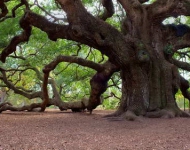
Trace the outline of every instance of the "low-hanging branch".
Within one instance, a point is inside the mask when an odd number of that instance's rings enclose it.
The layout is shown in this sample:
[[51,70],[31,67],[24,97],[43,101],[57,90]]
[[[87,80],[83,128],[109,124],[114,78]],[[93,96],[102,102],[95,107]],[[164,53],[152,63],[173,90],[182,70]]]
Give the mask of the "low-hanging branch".
[[6,74],[6,70],[5,70],[1,68],[0,69],[0,70],[2,74],[2,79],[4,83],[5,83],[8,88],[12,89],[15,93],[20,94],[28,98],[29,99],[35,98],[39,97],[42,98],[42,92],[41,91],[30,93],[28,93],[24,91],[20,90],[16,87],[15,87],[14,83],[13,85],[10,81],[8,81]]
[[[50,71],[54,70],[59,63],[64,62],[76,63],[83,66],[87,66],[88,67],[96,70],[99,71],[103,70],[103,67],[101,65],[88,60],[83,59],[75,56],[67,56],[59,55],[61,56],[57,56],[54,60],[44,67],[43,72],[44,72],[43,87],[43,93],[44,97],[42,105],[42,107],[41,111],[44,111],[49,101],[48,89],[47,88],[49,75]],[[56,92],[55,87],[53,88],[56,95],[57,95]],[[61,98],[57,96],[57,99],[59,99]]]
[[[21,43],[28,41],[31,33],[31,26],[35,26],[48,34],[49,39],[55,41],[59,38],[64,39],[76,41],[90,46],[100,50],[104,54],[111,57],[110,58],[111,61],[115,61],[115,56],[120,56],[117,58],[121,58],[128,50],[132,48],[130,44],[126,43],[125,37],[116,29],[110,25],[106,23],[104,23],[99,19],[93,16],[89,13],[87,11],[79,0],[75,1],[72,0],[67,3],[67,1],[58,1],[67,14],[69,25],[61,25],[53,23],[49,21],[44,17],[27,10],[24,16],[20,21],[20,25],[24,30],[20,36],[16,36],[12,39],[10,43],[2,52],[0,56],[0,61],[5,62],[7,56],[16,50],[16,46]],[[118,46],[122,43],[126,46],[118,52]],[[122,59],[118,59],[117,62],[118,64],[122,65],[123,61]],[[129,61],[128,53],[125,59]],[[79,21],[75,22],[76,17],[77,19]],[[118,42],[113,45],[116,40]],[[78,16],[86,16],[84,17],[77,17]],[[66,3],[67,7],[64,7]],[[115,35],[114,37],[111,35]],[[106,30],[109,29],[109,33],[108,30]]]
[[[100,99],[101,94],[104,93],[107,88],[107,83],[110,78],[114,72],[119,71],[119,68],[114,65],[108,61],[105,63],[101,65],[95,63],[91,61],[86,60],[81,58],[70,56],[58,56],[55,60],[46,65],[43,70],[44,74],[43,89],[43,93],[44,97],[41,110],[44,111],[49,101],[48,90],[47,88],[49,75],[50,71],[54,70],[57,65],[61,62],[69,62],[76,63],[83,66],[86,66],[93,69],[97,70],[97,72],[92,78],[90,81],[91,86],[91,90],[89,99],[82,99],[81,102],[73,102],[76,104],[70,103],[65,104],[65,107],[68,108],[72,109],[75,111],[77,111],[82,110],[86,108],[92,113],[92,110],[96,108],[100,103],[101,100]],[[58,95],[58,93],[55,87],[56,86],[53,87],[55,96],[58,98],[56,99],[60,99],[60,97],[56,95]],[[76,107],[77,105],[77,109]]]
[[33,111],[35,108],[39,108],[41,105],[41,103],[33,103],[33,104],[20,107],[15,107],[11,105],[13,104],[6,102],[4,104],[3,102],[0,106],[0,113],[3,111],[9,110],[14,111],[25,111],[25,110],[29,111]]

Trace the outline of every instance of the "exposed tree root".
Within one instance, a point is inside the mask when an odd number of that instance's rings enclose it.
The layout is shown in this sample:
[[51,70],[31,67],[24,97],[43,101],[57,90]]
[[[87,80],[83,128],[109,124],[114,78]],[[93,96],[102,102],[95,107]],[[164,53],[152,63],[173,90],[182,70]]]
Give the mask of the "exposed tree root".
[[[178,108],[164,108],[166,109],[151,111],[153,112],[147,112],[145,116],[144,114],[144,117],[153,118],[166,118],[183,117],[190,117],[190,114],[181,110]],[[111,114],[109,114],[103,117],[111,121],[116,121],[127,120],[132,121],[139,120],[141,117],[137,115],[133,112],[129,110],[126,110],[128,111],[122,113],[121,111],[117,111]]]
[[133,121],[137,119],[139,117],[133,112],[128,110],[124,115],[125,119],[131,121]]
[[126,120],[131,121],[140,120],[140,116],[137,115],[133,112],[129,110],[125,111],[127,112],[116,111],[115,113],[104,116],[104,118],[105,118],[111,121],[119,121]]
[[125,112],[118,109],[116,112],[106,115],[103,117],[105,118],[118,117],[125,113]]
[[177,108],[165,108],[167,109],[157,110],[159,111],[147,112],[148,113],[144,116],[151,118],[167,118],[182,117],[190,117],[190,114],[183,111]]

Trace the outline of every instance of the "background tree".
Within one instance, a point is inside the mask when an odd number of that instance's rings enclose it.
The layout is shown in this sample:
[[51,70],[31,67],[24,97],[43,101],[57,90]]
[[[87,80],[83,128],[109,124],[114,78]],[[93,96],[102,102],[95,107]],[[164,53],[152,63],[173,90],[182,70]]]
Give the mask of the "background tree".
[[[20,65],[16,65],[14,70],[8,70],[2,66],[0,70],[2,74],[1,78],[7,87],[24,96],[30,99],[39,97],[44,101],[41,103],[36,103],[27,107],[16,108],[7,104],[1,106],[1,111],[9,109],[14,110],[23,110],[36,107],[41,107],[41,111],[44,111],[46,107],[52,104],[58,106],[61,110],[70,109],[74,111],[80,111],[87,108],[91,113],[101,102],[101,96],[107,89],[109,80],[115,83],[115,81],[110,79],[115,73],[120,71],[120,77],[122,81],[122,94],[120,104],[116,112],[111,116],[118,116],[122,115],[128,119],[135,119],[135,117],[141,115],[151,117],[168,117],[183,116],[188,117],[189,115],[178,108],[175,97],[176,93],[180,89],[184,97],[189,98],[189,85],[187,80],[179,74],[178,68],[189,71],[189,64],[178,60],[173,57],[177,54],[181,57],[181,49],[189,47],[189,26],[182,24],[178,25],[174,24],[165,25],[163,22],[167,17],[189,16],[189,12],[190,0],[161,0],[148,3],[148,0],[119,0],[112,2],[112,0],[102,0],[100,4],[96,1],[64,0],[57,0],[43,7],[41,6],[44,2],[22,0],[14,2],[7,0],[0,3],[1,13],[1,23],[17,18],[20,27],[14,35],[10,37],[10,43],[2,49],[0,60],[5,63],[11,57],[25,62]],[[62,102],[60,92],[63,87],[62,82],[64,77],[59,76],[60,82],[56,84],[55,77],[56,69],[65,68],[61,62],[74,63],[81,66],[90,68],[94,70],[89,75],[94,74],[90,80],[89,97],[76,102]],[[18,80],[24,77],[24,74],[30,73],[26,70],[33,70],[33,75],[37,76],[39,85],[34,87],[39,91],[31,92],[18,88],[17,82],[13,84],[9,77],[13,74],[17,73]],[[86,46],[90,46],[90,54],[93,55],[91,50],[96,51],[97,50],[108,57],[102,61],[100,56],[93,61],[79,55],[79,51],[87,50]],[[65,46],[59,49],[59,43],[66,42],[60,39],[74,41],[77,48],[74,55],[68,52],[72,49]],[[44,35],[39,42],[31,43],[33,36],[38,29],[47,34],[47,40]],[[42,60],[46,64],[43,70],[43,76],[36,65],[38,60]],[[39,49],[24,50],[27,41],[33,47],[37,44]],[[122,21],[119,27],[109,20],[115,16],[119,16],[115,21]],[[57,41],[51,49],[47,47],[50,41]],[[47,53],[46,58],[43,58],[43,53]],[[2,43],[7,43],[7,37]],[[188,51],[184,52],[188,57]],[[29,56],[33,55],[33,57],[27,57],[27,53]],[[58,55],[54,54],[57,50]],[[53,61],[49,61],[54,58],[55,57]],[[45,65],[40,63],[39,65]]]

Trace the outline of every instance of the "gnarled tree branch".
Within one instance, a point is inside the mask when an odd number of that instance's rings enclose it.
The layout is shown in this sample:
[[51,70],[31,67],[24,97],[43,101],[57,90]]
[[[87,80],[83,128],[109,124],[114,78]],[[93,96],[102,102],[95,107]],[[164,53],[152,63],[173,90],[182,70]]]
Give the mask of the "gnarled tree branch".
[[67,62],[79,64],[79,65],[91,68],[97,71],[101,71],[103,68],[103,66],[99,64],[95,63],[92,61],[86,60],[82,58],[73,56],[65,56],[61,55],[57,57],[51,62],[47,65],[45,67],[43,70],[43,72],[49,72],[54,69],[55,69],[56,66],[61,62]]
[[190,71],[190,64],[186,62],[182,62],[175,59],[172,59],[172,63],[177,66],[177,67],[187,71]]
[[154,22],[160,23],[165,19],[172,16],[175,17],[179,17],[177,16],[184,15],[188,16],[190,15],[189,2],[188,0],[180,0],[182,1],[176,0],[157,0],[152,4],[148,6],[147,11],[148,9],[148,14],[150,14],[150,19]]
[[0,68],[0,70],[2,74],[2,78],[4,82],[7,86],[7,87],[11,89],[16,93],[24,96],[28,98],[29,99],[37,98],[38,97],[42,98],[42,96],[43,96],[41,91],[37,92],[30,93],[20,90],[16,87],[15,88],[15,84],[14,86],[10,81],[9,82],[6,76],[6,70],[5,70],[2,68]]
[[112,0],[102,0],[102,4],[105,8],[104,12],[100,17],[100,19],[104,20],[104,21],[109,18],[112,17],[115,11],[114,12],[114,8]]
[[24,31],[19,35],[14,37],[11,41],[9,45],[4,49],[0,55],[0,60],[3,62],[5,62],[7,56],[13,52],[16,51],[16,46],[21,43],[24,42],[28,41],[31,34],[31,31],[32,29],[28,22],[24,19],[26,17],[22,17],[24,18],[21,18],[20,23],[21,29],[22,27]]
[[7,5],[5,5],[3,0],[1,0],[0,3],[0,10],[1,8],[0,18],[2,18],[6,16],[8,12],[8,10],[6,6]]

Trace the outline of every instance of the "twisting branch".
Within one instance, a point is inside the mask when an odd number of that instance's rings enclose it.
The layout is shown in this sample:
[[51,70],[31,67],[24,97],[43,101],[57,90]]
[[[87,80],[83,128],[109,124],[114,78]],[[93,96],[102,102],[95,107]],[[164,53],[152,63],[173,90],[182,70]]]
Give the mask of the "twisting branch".
[[109,18],[112,17],[115,11],[114,12],[114,8],[112,0],[102,0],[102,4],[105,8],[104,12],[100,17],[100,19],[104,20],[104,21]]
[[103,98],[106,99],[107,99],[111,97],[115,97],[117,99],[121,101],[121,98],[116,95],[114,94],[116,93],[111,92],[110,95],[109,95]]
[[47,87],[48,83],[49,72],[45,72],[47,73],[44,73],[44,78],[42,87],[43,91],[43,101],[41,107],[41,111],[45,111],[45,109],[47,105],[49,102],[49,98],[48,91]]
[[150,18],[154,18],[156,22],[157,21],[160,22],[164,19],[170,16],[172,16],[173,11],[176,10],[179,3],[178,0],[160,0],[155,2],[149,6],[149,13],[150,15],[150,12],[152,17]]
[[[43,86],[43,93],[44,97],[41,109],[41,111],[44,111],[46,107],[49,102],[48,90],[47,88],[49,75],[50,71],[54,70],[59,63],[61,62],[65,62],[76,63],[83,66],[86,66],[93,69],[100,71],[103,69],[102,65],[94,63],[94,62],[87,60],[77,57],[73,56],[63,56],[59,55],[61,56],[56,57],[56,59],[55,59],[47,65],[44,67],[43,71],[44,75]],[[57,93],[55,89],[55,87],[53,88],[56,95],[56,93]],[[59,97],[58,98],[59,100]]]
[[184,78],[181,76],[180,77],[180,89],[184,97],[188,99],[190,102],[190,92],[188,90],[190,86],[189,87],[189,82]]
[[21,3],[20,3],[13,8],[12,11],[12,17],[14,18],[16,15],[16,13],[15,13],[18,8],[24,5],[26,6],[26,10],[30,10],[28,2],[25,0],[21,0]]
[[7,56],[13,52],[16,51],[16,46],[21,43],[24,42],[28,41],[31,34],[32,27],[31,29],[31,27],[25,19],[24,18],[26,17],[22,17],[20,21],[20,27],[23,28],[24,31],[19,35],[14,37],[11,41],[9,45],[4,49],[0,55],[0,60],[3,62],[5,62]]
[[167,25],[162,25],[162,31],[163,37],[165,37],[164,45],[165,43],[164,51],[167,53],[173,54],[179,50],[190,46],[190,27],[186,26],[188,25],[183,24],[177,25],[173,24],[169,24]]
[[4,103],[3,102],[0,106],[0,113],[3,111],[9,110],[14,111],[23,111],[28,110],[26,111],[31,111],[35,108],[39,108],[41,105],[41,103],[34,103],[30,105],[28,105],[21,107],[17,107],[19,108],[12,106],[13,105],[7,102]]
[[175,52],[180,49],[187,48],[185,47],[190,47],[190,27],[189,30],[187,30],[183,37],[184,38],[179,37],[172,41],[172,43],[174,47],[174,52]]
[[8,16],[5,16],[8,14],[8,10],[5,4],[4,3],[4,2],[7,2],[10,0],[6,0],[8,1],[4,0],[5,1],[3,2],[4,1],[3,0],[1,2],[0,0],[0,7],[2,11],[2,13],[0,15],[0,22],[1,22],[9,18],[14,18],[16,15],[16,10],[22,6],[25,5],[26,10],[30,10],[30,8],[28,2],[25,0],[21,0],[21,2],[12,9],[12,15]]
[[190,71],[190,64],[188,63],[179,61],[175,59],[172,59],[172,63],[177,66],[177,67],[187,71]]
[[2,78],[4,82],[7,86],[7,87],[11,89],[16,93],[24,96],[28,98],[29,99],[37,98],[38,97],[42,98],[42,96],[43,96],[41,91],[38,92],[28,93],[24,91],[20,90],[16,87],[15,88],[15,84],[14,86],[10,81],[9,82],[6,76],[6,70],[5,70],[2,68],[0,68],[0,70],[2,74]]
[[118,1],[122,6],[130,18],[132,19],[134,19],[132,18],[136,16],[136,12],[138,11],[138,12],[142,10],[142,6],[140,1],[138,0],[127,0],[129,1],[123,0],[118,0]]
[[[31,26],[35,26],[48,34],[49,39],[55,41],[59,38],[64,39],[71,40],[82,43],[99,50],[110,58],[111,61],[115,62],[122,66],[123,62],[122,56],[126,55],[124,67],[127,59],[129,64],[130,58],[128,52],[132,49],[131,45],[127,43],[124,36],[116,29],[108,24],[95,17],[89,13],[87,11],[82,4],[80,0],[57,0],[63,9],[67,14],[69,25],[64,25],[56,24],[51,22],[46,18],[40,15],[34,13],[30,11],[26,11],[25,15],[23,17],[20,22],[21,26],[24,30],[21,35],[17,36],[12,39],[10,43],[3,51],[0,56],[0,61],[5,62],[7,56],[12,52],[16,51],[16,46],[22,42],[28,41],[31,33]],[[125,45],[125,46],[118,51],[118,49],[121,45]],[[115,56],[118,56],[118,60],[115,61]]]
[[[80,102],[76,102],[76,105],[69,103],[67,105],[68,108],[71,108],[77,105],[77,108],[72,108],[74,109],[74,111],[78,110],[87,108],[90,112],[91,113],[93,109],[94,109],[99,105],[101,100],[100,99],[101,94],[104,93],[107,88],[107,83],[113,73],[119,70],[120,69],[108,61],[102,65],[94,63],[94,62],[86,60],[81,58],[70,56],[58,56],[55,60],[46,65],[43,70],[44,75],[43,88],[44,99],[42,107],[42,109],[40,110],[44,111],[49,100],[48,92],[47,88],[49,75],[50,71],[54,70],[57,65],[61,62],[65,62],[76,63],[80,65],[84,66],[97,70],[97,72],[92,78],[90,81],[91,89],[89,100],[88,99],[82,99],[82,101]],[[86,101],[88,100],[88,104]]]
[[[68,21],[73,33],[71,39],[88,45],[99,50],[110,58],[110,61],[114,61],[114,63],[121,65],[123,64],[123,59],[119,59],[124,55],[126,56],[125,60],[125,64],[127,60],[130,60],[128,52],[132,49],[131,45],[126,41],[124,36],[116,29],[107,23],[103,22],[99,19],[94,17],[92,14],[88,13],[84,6],[83,5],[80,0],[57,0],[57,1],[61,6],[66,13],[68,18]],[[118,52],[118,46],[119,48],[122,42],[127,47],[122,47]],[[117,62],[115,60],[115,58],[116,54],[118,59]],[[69,35],[71,35],[70,32]],[[115,43],[114,45],[112,44]]]
[[8,12],[8,10],[6,6],[7,5],[5,5],[3,0],[1,0],[0,3],[0,10],[1,8],[0,18],[2,18],[6,16]]
[[173,17],[177,17],[181,15],[184,15],[189,16],[190,14],[189,4],[190,4],[189,0],[180,0],[182,1],[176,0],[158,0],[153,3],[154,4],[149,5],[147,11],[148,9],[148,14],[150,14],[150,20],[151,18],[153,22],[157,22],[161,23],[165,18],[173,16]]
[[144,3],[150,1],[148,0],[139,0],[140,3]]
[[[51,83],[51,86],[53,90],[53,95],[54,93],[53,98],[52,100],[51,100],[55,106],[58,106],[61,111],[69,109],[67,105],[68,104],[62,101],[59,93],[56,87],[56,84],[54,80],[53,79],[49,79],[49,83]],[[46,95],[48,95],[47,92]]]
[[115,72],[119,71],[119,68],[111,63],[111,62],[108,61],[103,64],[104,70],[101,71],[96,73],[92,78],[90,81],[91,89],[89,100],[89,102],[87,108],[90,112],[91,114],[94,108],[95,109],[101,102],[101,97],[100,99],[101,94],[102,94],[106,91],[107,87],[107,83],[113,74]]
[[84,66],[91,68],[97,71],[101,71],[103,69],[102,65],[95,63],[92,61],[86,60],[78,57],[72,56],[65,56],[61,55],[57,57],[52,61],[52,62],[45,66],[44,70],[45,72],[49,72],[54,69],[55,69],[56,66],[61,62],[67,62],[74,63]]
[[35,5],[41,9],[46,15],[47,17],[47,15],[54,19],[53,23],[54,22],[58,21],[61,20],[59,21],[67,20],[64,18],[58,18],[56,17],[46,10],[41,6],[40,5],[38,2],[38,0],[35,0],[34,5]]

